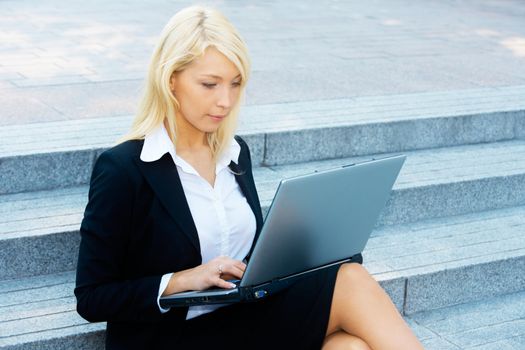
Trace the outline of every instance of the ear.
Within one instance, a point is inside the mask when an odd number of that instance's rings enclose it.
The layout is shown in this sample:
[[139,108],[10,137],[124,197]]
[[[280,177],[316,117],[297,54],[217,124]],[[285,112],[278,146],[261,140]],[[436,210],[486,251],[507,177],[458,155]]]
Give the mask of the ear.
[[175,72],[171,74],[170,81],[169,86],[170,84],[170,89],[173,93],[174,92],[177,79]]

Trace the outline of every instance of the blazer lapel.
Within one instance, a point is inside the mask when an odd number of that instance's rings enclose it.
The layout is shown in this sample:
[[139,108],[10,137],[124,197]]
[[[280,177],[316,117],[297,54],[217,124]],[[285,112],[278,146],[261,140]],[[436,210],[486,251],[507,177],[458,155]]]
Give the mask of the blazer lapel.
[[188,205],[177,169],[169,153],[165,153],[159,160],[152,162],[142,162],[138,156],[135,160],[147,181],[165,208],[180,227],[182,231],[187,237],[200,255],[200,245],[197,230]]
[[[258,234],[262,226],[262,213],[256,191],[255,184],[246,177],[248,176],[244,173],[241,173],[241,175],[235,175],[235,177],[253,212],[256,218],[256,230]],[[237,173],[241,171],[238,166],[238,165],[233,162],[230,163],[230,168]]]
[[246,150],[242,150],[239,159],[239,166],[232,161],[229,166],[235,173],[241,175],[234,175],[251,208],[256,218],[256,233],[251,247],[246,259],[249,260],[255,246],[255,243],[259,236],[263,223],[263,219],[261,207],[252,173],[251,166],[247,155]]

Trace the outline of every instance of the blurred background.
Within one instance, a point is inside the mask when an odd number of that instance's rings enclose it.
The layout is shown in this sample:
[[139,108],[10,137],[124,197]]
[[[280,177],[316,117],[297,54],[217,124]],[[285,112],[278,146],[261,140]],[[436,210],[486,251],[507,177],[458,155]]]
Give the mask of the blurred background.
[[[288,1],[211,1],[205,2],[221,9],[237,27],[249,46],[253,63],[253,74],[248,89],[246,104],[264,104],[389,94],[471,89],[525,84],[525,4],[518,0],[440,0]],[[133,114],[153,47],[164,25],[177,10],[195,2],[158,0],[150,1],[5,1],[0,1],[0,125],[6,125],[30,122],[127,115]]]

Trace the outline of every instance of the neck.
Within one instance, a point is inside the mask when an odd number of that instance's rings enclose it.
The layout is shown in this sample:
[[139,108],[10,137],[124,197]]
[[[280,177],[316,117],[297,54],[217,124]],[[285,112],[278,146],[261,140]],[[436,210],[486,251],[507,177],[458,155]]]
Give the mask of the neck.
[[185,134],[179,133],[176,142],[176,149],[181,151],[183,150],[196,151],[205,149],[209,149],[208,143],[206,138],[205,136],[200,138],[191,137],[187,137],[183,136]]
[[[176,139],[175,146],[178,151],[197,151],[205,149],[209,149],[206,133],[198,131],[192,128],[186,128],[178,123],[177,124],[177,135]],[[170,135],[171,136],[168,125],[167,121],[165,119],[164,123],[165,127]],[[172,141],[174,138],[172,136]]]

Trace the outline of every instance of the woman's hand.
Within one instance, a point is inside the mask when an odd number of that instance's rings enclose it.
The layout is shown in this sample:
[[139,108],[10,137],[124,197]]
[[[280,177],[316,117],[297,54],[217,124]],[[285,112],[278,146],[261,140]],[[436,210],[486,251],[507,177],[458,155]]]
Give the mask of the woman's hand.
[[194,268],[177,272],[172,275],[167,287],[162,295],[167,295],[179,292],[191,290],[202,290],[214,287],[229,289],[235,287],[235,284],[226,281],[234,279],[241,279],[244,273],[246,266],[243,262],[236,260],[226,256],[220,256],[211,260],[205,264],[200,265]]

